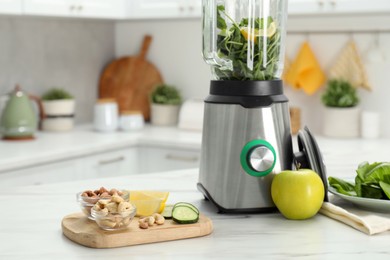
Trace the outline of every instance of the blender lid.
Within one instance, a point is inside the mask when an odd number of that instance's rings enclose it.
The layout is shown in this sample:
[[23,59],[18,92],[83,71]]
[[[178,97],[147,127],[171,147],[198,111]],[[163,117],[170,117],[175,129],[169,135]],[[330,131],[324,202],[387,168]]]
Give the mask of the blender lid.
[[328,201],[328,192],[327,181],[326,168],[323,159],[322,154],[316,141],[314,137],[311,133],[307,126],[305,126],[304,129],[299,130],[298,135],[298,142],[299,152],[294,154],[294,163],[297,168],[309,168],[318,173],[322,180],[324,185],[325,194],[324,201]]

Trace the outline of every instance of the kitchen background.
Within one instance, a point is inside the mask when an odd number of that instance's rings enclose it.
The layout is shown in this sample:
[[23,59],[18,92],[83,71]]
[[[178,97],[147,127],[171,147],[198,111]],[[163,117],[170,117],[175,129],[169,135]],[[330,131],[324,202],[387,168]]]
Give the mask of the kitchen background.
[[[148,34],[153,35],[153,41],[147,58],[158,67],[165,81],[178,87],[185,98],[204,98],[207,94],[211,75],[208,66],[203,61],[201,55],[201,18],[127,20],[123,21],[57,18],[49,18],[22,16],[0,16],[0,94],[6,94],[17,82],[29,93],[39,95],[52,86],[62,87],[73,93],[77,100],[76,123],[87,123],[92,121],[93,105],[97,97],[97,93],[99,77],[105,65],[113,59],[125,55],[136,55],[139,51],[143,35]],[[308,15],[304,16],[291,15],[288,22],[287,55],[290,59],[294,59],[302,43],[308,40],[323,69],[327,71],[343,47],[351,38],[355,40],[364,62],[373,91],[359,90],[362,110],[379,112],[381,116],[381,131],[383,137],[390,137],[390,122],[386,120],[389,109],[387,100],[390,95],[389,81],[390,61],[390,51],[387,47],[390,43],[390,15],[385,13],[381,14],[367,14]],[[323,105],[319,99],[324,87],[312,96],[308,96],[302,92],[293,90],[287,85],[285,89],[291,105],[300,107],[302,111],[302,124],[306,124],[316,133],[321,134]],[[373,50],[376,37],[379,41],[379,47],[384,53],[384,60],[374,61],[367,58],[369,52]],[[363,33],[348,33],[355,30],[367,31]],[[378,30],[385,31],[378,34]]]

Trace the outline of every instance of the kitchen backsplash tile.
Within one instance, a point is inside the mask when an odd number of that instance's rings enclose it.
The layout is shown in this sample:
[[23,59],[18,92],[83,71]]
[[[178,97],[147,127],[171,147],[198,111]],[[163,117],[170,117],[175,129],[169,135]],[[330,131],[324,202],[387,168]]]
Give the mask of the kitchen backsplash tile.
[[28,92],[39,96],[47,89],[54,86],[63,87],[74,95],[76,99],[76,123],[92,122],[93,112],[93,105],[97,97],[99,76],[102,69],[115,55],[115,26],[113,21],[70,19],[59,19],[23,17],[0,17],[0,94],[4,94],[10,91],[17,82]]

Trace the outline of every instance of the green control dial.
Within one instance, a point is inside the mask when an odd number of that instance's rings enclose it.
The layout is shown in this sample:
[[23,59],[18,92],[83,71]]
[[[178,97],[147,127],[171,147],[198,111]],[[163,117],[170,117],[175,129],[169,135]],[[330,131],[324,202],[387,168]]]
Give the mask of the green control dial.
[[276,161],[276,153],[274,149],[270,143],[264,140],[252,140],[245,145],[242,150],[240,157],[241,165],[245,171],[247,173],[252,176],[258,177],[262,177],[268,175],[273,169],[275,165]]

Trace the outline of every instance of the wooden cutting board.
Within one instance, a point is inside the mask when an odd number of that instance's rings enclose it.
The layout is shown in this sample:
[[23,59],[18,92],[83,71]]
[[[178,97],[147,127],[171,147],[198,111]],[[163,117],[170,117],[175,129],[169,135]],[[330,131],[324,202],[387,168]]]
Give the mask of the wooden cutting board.
[[207,217],[201,214],[198,222],[193,224],[178,224],[173,221],[167,219],[163,225],[155,225],[146,229],[140,229],[138,225],[138,217],[134,218],[127,229],[119,231],[107,231],[103,230],[93,221],[88,219],[82,212],[65,216],[62,221],[62,230],[65,236],[76,243],[89,247],[96,248],[112,248],[159,242],[184,239],[204,236],[210,234],[213,230],[212,221]]
[[141,50],[138,56],[133,56],[123,57],[115,60],[106,66],[100,78],[99,87],[99,98],[115,98],[118,104],[120,111],[131,110],[137,110],[142,112],[145,120],[149,120],[150,116],[150,110],[149,97],[150,93],[156,85],[163,83],[162,77],[159,71],[152,63],[148,62],[146,58],[148,50],[152,40],[152,37],[148,35],[144,37]]

